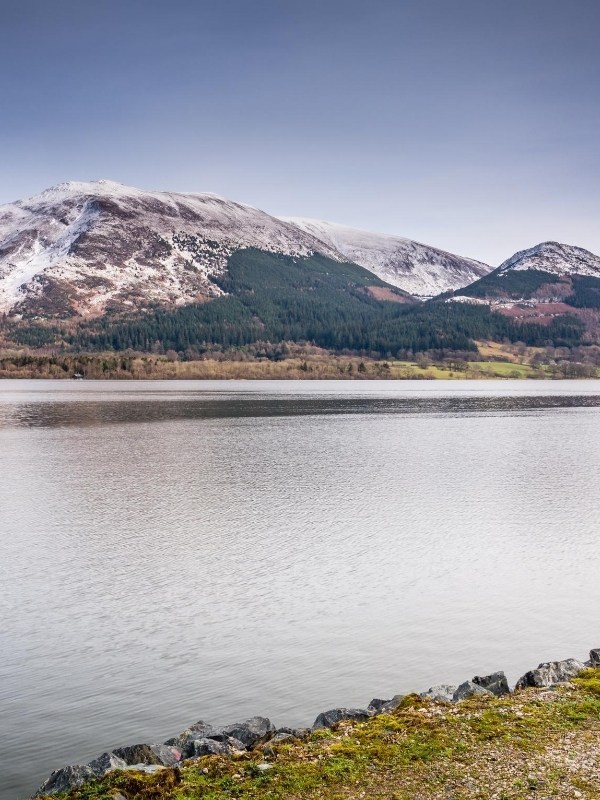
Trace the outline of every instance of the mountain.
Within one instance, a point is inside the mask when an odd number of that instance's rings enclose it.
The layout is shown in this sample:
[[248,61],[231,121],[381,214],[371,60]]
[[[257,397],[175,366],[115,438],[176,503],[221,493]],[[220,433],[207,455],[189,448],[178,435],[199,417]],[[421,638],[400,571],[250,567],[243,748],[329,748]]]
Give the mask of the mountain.
[[[207,352],[248,348],[280,357],[289,342],[327,349],[404,357],[422,351],[476,351],[475,340],[489,339],[570,345],[581,340],[584,322],[564,317],[566,304],[529,325],[489,309],[487,299],[536,293],[570,292],[568,303],[595,292],[600,307],[600,292],[592,255],[576,248],[546,244],[516,256],[489,276],[484,265],[397,237],[371,234],[324,222],[273,217],[263,211],[210,194],[144,191],[107,181],[62,183],[33,197],[0,207],[0,340],[9,345],[66,348],[77,352],[106,351],[176,352],[179,358],[195,358]],[[477,308],[470,303],[418,302],[412,292],[422,297],[472,281],[460,294],[487,298]]]
[[480,262],[459,256],[404,238],[391,235],[371,233],[320,220],[290,217],[284,217],[283,220],[294,225],[323,242],[348,260],[366,268],[388,283],[398,287],[416,296],[434,296],[474,281],[490,271],[490,267]]
[[455,296],[479,298],[494,302],[527,301],[531,304],[561,303],[575,307],[600,308],[600,257],[582,248],[555,242],[544,242],[526,250],[518,252],[490,273],[464,288],[455,292]]
[[154,302],[177,305],[209,299],[223,293],[212,278],[226,269],[228,257],[239,248],[248,247],[289,255],[306,256],[318,251],[337,259],[337,253],[298,228],[275,218],[257,209],[210,194],[186,194],[167,192],[148,192],[104,180],[87,183],[71,182],[60,184],[33,197],[0,207],[0,311],[33,314],[55,313],[93,315],[112,307],[138,307]]
[[144,191],[109,181],[62,183],[32,197],[0,207],[0,312],[28,317],[95,317],[107,311],[139,309],[156,304],[172,307],[211,300],[224,294],[219,277],[227,273],[231,255],[247,248],[299,258],[321,255],[331,260],[330,269],[351,259],[384,280],[412,294],[429,295],[460,286],[487,271],[486,266],[403,239],[360,232],[327,223],[313,223],[276,218],[256,208],[210,194]]

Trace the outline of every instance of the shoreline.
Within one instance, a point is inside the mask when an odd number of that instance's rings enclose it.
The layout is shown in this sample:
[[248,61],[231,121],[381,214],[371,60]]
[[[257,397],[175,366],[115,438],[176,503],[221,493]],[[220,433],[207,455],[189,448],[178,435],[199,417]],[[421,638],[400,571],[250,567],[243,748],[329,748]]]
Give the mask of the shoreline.
[[279,750],[319,741],[330,733],[346,726],[369,726],[377,718],[393,717],[416,707],[421,710],[442,709],[451,714],[453,708],[458,710],[466,703],[504,703],[530,690],[535,692],[554,689],[589,673],[600,686],[600,648],[591,649],[587,662],[572,659],[542,663],[522,676],[511,691],[503,671],[466,680],[459,686],[440,684],[419,693],[396,695],[390,699],[375,698],[364,708],[335,708],[319,713],[310,728],[276,727],[268,718],[259,716],[222,726],[214,726],[202,720],[161,744],[136,744],[123,746],[102,754],[85,765],[70,765],[55,770],[32,797],[78,794],[81,787],[108,784],[113,778],[142,776],[142,780],[159,781],[169,774],[176,785],[182,777],[174,775],[186,769],[202,768],[202,776],[211,773],[205,763],[232,764],[254,757],[259,757],[255,777],[265,774],[274,768]]
[[268,353],[232,351],[210,352],[200,357],[186,358],[184,354],[135,352],[59,353],[46,350],[0,348],[0,379],[40,378],[71,379],[77,375],[85,379],[140,380],[399,380],[573,379],[600,378],[600,349],[593,346],[578,349],[576,355],[567,349],[516,346],[480,341],[477,353],[421,353],[400,359],[389,354],[385,359],[374,355],[330,352],[314,347],[291,347],[285,355],[274,356]]

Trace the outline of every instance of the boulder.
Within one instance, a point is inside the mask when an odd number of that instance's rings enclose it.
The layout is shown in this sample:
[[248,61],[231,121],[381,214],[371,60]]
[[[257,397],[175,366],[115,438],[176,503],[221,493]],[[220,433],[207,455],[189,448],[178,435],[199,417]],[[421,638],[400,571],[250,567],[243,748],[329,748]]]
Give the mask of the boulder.
[[486,676],[475,676],[472,682],[488,690],[497,696],[502,696],[510,693],[510,690],[506,676],[503,671],[498,671]]
[[128,766],[125,760],[117,756],[112,752],[106,752],[97,758],[89,762],[87,766],[91,769],[98,778],[102,778],[109,772],[119,769],[124,769]]
[[214,726],[202,720],[200,720],[188,728],[178,735],[167,740],[163,743],[168,746],[173,746],[184,751],[189,743],[194,740],[204,738],[208,738],[210,734],[217,734],[220,732]]
[[422,692],[420,695],[421,698],[427,698],[438,701],[452,702],[456,691],[457,691],[458,687],[454,685],[441,684],[429,688],[426,692]]
[[50,795],[76,788],[97,777],[94,772],[89,766],[75,765],[64,767],[51,773],[50,777],[40,786],[35,796],[44,795]]
[[281,727],[276,729],[275,736],[279,734],[286,734],[290,735],[295,738],[300,739],[304,739],[308,737],[311,732],[311,728],[301,727],[294,728],[290,727]]
[[322,713],[318,715],[312,727],[313,730],[328,728],[343,720],[365,721],[373,715],[365,709],[345,708],[336,708]]
[[595,648],[590,651],[590,666],[595,667],[600,667],[600,648]]
[[458,686],[452,697],[452,701],[456,702],[476,696],[493,696],[491,691],[471,681],[466,681]]
[[568,681],[584,669],[585,664],[575,659],[567,659],[562,661],[546,662],[541,663],[537,668],[528,672],[517,681],[516,688],[521,689],[528,687],[549,687],[559,683]]
[[[233,738],[241,741],[247,749],[251,749],[261,743],[269,740],[275,732],[275,727],[268,718],[257,716],[248,719],[243,722],[239,722],[224,726],[219,729],[219,734],[223,735],[228,738]],[[206,734],[207,738],[217,738],[218,735]]]
[[200,738],[191,741],[186,752],[186,757],[197,757],[214,754],[215,755],[225,755],[231,752],[230,746],[225,742],[218,741],[214,739],[204,738]]
[[391,701],[387,700],[381,699],[377,698],[372,699],[367,707],[367,710],[375,714],[380,713],[383,706],[384,706]]
[[113,755],[121,759],[129,766],[141,764],[150,765],[173,766],[182,760],[182,750],[174,746],[170,746],[163,744],[137,744],[114,749]]
[[384,703],[379,709],[380,713],[390,713],[400,706],[406,695],[402,694],[397,694],[390,700]]
[[244,749],[251,749],[259,744],[269,740],[276,730],[274,726],[268,718],[257,716],[241,722],[237,722],[223,726],[214,726],[202,720],[191,726],[177,736],[167,740],[164,745],[180,750],[184,758],[192,757],[195,751],[192,742],[203,739],[210,739],[226,744],[230,739],[234,739],[241,743]]

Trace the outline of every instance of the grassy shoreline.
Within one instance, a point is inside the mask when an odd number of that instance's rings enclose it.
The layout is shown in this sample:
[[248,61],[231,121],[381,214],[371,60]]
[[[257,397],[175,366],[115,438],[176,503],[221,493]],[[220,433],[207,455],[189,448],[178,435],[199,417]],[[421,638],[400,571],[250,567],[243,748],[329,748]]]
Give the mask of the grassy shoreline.
[[592,800],[600,799],[600,669],[588,669],[572,682],[547,689],[525,689],[504,697],[474,697],[456,704],[440,703],[409,694],[395,711],[360,722],[342,722],[330,729],[315,731],[307,739],[264,746],[234,758],[208,756],[186,762],[180,769],[164,768],[152,775],[118,771],[59,797],[80,800],[226,800],[233,798],[244,800],[346,800],[350,798],[379,798],[389,800],[524,800],[528,798],[582,798]]

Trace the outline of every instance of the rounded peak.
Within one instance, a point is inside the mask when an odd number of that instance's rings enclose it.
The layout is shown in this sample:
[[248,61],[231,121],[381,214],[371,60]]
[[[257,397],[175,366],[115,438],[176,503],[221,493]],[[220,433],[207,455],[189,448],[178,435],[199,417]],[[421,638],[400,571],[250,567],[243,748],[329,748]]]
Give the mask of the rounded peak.
[[19,202],[25,207],[64,201],[73,197],[118,196],[140,194],[139,190],[129,187],[117,182],[105,179],[89,181],[78,181],[72,180],[61,182]]
[[48,188],[41,193],[42,194],[58,191],[60,190],[72,192],[78,192],[89,187],[102,187],[106,188],[110,187],[119,188],[124,188],[124,184],[107,179],[98,179],[96,180],[82,181],[72,180],[61,182]]
[[572,245],[550,240],[540,243],[523,252],[545,252],[550,251],[554,252],[559,251],[563,252],[582,249]]
[[560,274],[587,274],[590,269],[595,276],[600,268],[600,258],[593,253],[580,247],[549,240],[535,245],[527,249],[517,252],[498,267],[497,272],[501,273],[513,270],[535,270]]

